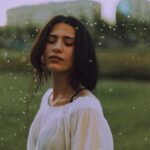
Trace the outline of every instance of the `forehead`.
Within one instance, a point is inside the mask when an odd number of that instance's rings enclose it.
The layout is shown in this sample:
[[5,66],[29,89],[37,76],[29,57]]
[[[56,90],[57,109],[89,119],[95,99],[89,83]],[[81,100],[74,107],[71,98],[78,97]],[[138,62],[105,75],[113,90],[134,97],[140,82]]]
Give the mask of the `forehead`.
[[55,25],[52,29],[50,33],[50,34],[61,35],[65,35],[73,37],[75,36],[75,29],[70,25],[63,23],[59,23]]

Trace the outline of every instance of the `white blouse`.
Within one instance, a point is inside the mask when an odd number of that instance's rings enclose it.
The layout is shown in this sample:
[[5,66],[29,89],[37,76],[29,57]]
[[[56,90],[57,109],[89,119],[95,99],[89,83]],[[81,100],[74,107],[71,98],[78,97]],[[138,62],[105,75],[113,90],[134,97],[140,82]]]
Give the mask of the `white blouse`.
[[99,101],[89,90],[89,96],[80,97],[76,99],[71,103],[66,104],[63,106],[50,106],[48,103],[48,99],[53,89],[49,89],[44,95],[41,102],[40,108],[33,121],[29,132],[27,144],[27,150],[113,150],[113,141],[111,132],[107,122],[103,114],[101,105]]

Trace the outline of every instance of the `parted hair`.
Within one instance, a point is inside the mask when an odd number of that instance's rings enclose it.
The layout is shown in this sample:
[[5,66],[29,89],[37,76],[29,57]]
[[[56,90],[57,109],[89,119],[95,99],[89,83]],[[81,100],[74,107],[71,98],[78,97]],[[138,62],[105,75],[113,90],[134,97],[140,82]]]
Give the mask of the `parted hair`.
[[49,74],[47,72],[43,66],[43,64],[41,58],[45,49],[47,41],[48,41],[48,36],[54,26],[59,23],[63,23],[67,24],[71,26],[75,29],[75,40],[73,66],[71,74],[69,76],[69,82],[72,88],[76,90],[77,89],[78,89],[80,85],[84,86],[86,88],[91,91],[96,87],[97,80],[98,78],[98,70],[96,56],[95,48],[90,34],[87,29],[77,18],[71,16],[67,16],[59,15],[53,18],[46,24],[37,37],[31,51],[30,59],[33,66],[34,77],[36,80],[36,86],[37,88],[42,84],[44,80],[47,80]]

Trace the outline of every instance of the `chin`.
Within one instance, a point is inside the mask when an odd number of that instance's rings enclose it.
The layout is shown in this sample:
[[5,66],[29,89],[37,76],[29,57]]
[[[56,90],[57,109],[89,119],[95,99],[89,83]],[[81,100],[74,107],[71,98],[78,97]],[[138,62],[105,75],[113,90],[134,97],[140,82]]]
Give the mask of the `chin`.
[[70,72],[69,69],[65,68],[60,67],[62,68],[58,67],[53,67],[55,66],[47,68],[47,70],[53,73],[62,73],[60,74],[65,73],[66,74],[67,72],[67,74]]
[[56,66],[48,66],[47,69],[48,71],[53,72],[62,72],[63,71],[62,67]]
[[60,72],[62,70],[58,67],[47,67],[47,70],[51,72]]

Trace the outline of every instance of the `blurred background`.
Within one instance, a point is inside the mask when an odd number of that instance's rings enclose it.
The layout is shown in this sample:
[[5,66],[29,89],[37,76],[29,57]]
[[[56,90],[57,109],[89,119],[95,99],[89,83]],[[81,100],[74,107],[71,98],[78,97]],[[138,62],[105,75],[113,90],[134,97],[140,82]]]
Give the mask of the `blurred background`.
[[[32,68],[29,59],[30,51],[35,39],[35,38],[47,21],[56,15],[62,14],[65,15],[71,15],[79,18],[82,22],[89,30],[93,38],[95,46],[100,69],[99,80],[95,93],[100,100],[103,107],[104,113],[110,125],[114,138],[115,150],[148,150],[150,147],[150,120],[148,116],[150,116],[150,62],[150,0],[28,0],[24,1],[18,0],[1,0],[0,3],[0,149],[5,150],[25,150],[27,137],[29,126],[39,106],[42,94],[50,85],[43,85],[37,92],[31,101],[32,73]],[[29,110],[27,107],[29,104]]]

